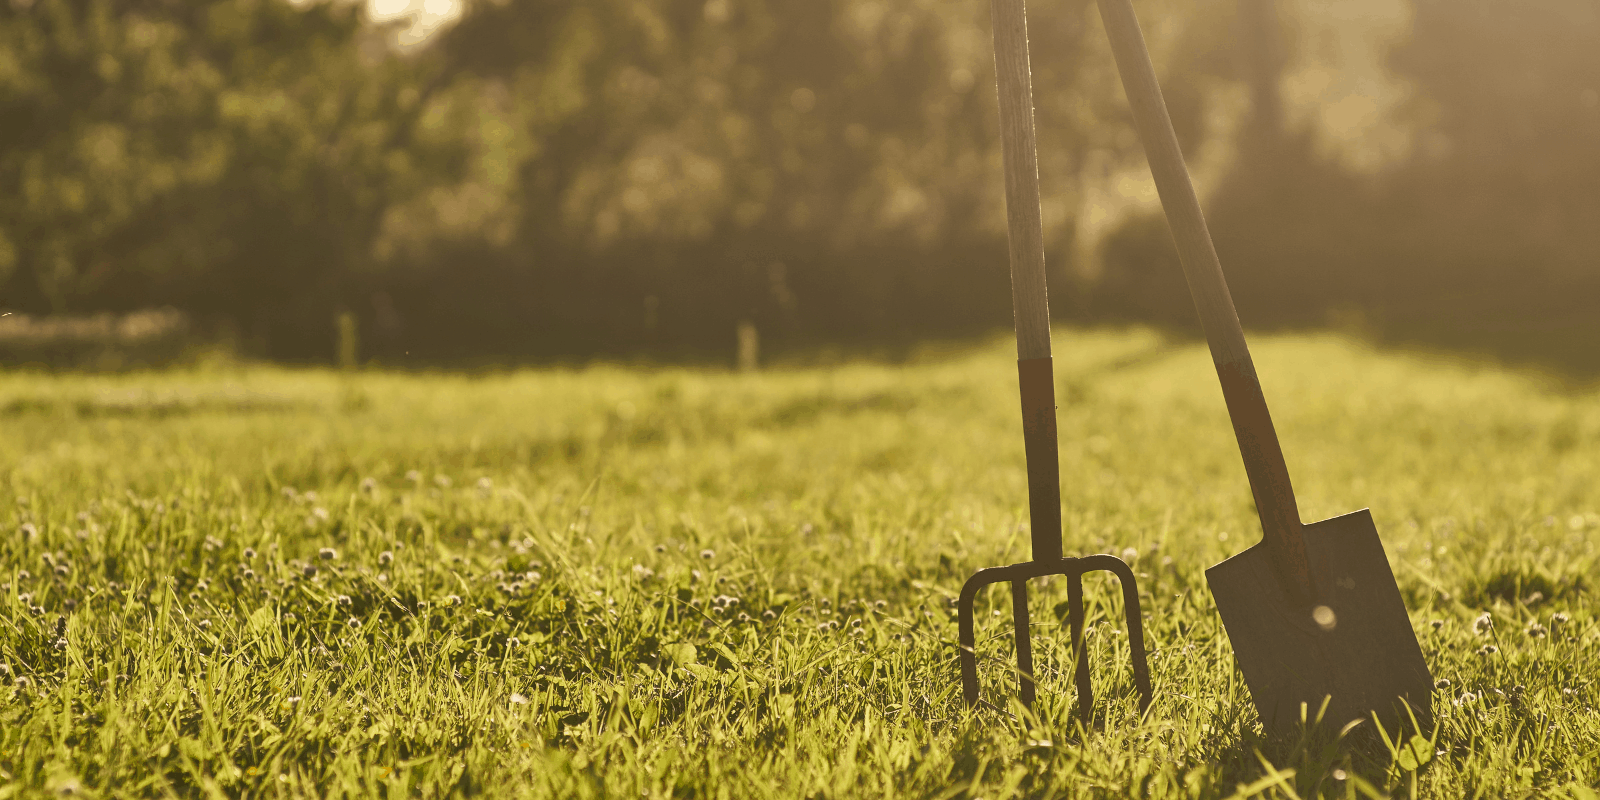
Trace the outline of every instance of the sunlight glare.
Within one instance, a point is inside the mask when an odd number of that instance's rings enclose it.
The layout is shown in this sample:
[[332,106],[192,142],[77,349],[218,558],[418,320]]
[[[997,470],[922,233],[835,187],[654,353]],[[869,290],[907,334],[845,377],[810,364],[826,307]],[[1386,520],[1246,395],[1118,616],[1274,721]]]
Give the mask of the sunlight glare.
[[381,17],[390,17],[402,14],[409,10],[412,0],[372,0],[371,9],[374,16]]

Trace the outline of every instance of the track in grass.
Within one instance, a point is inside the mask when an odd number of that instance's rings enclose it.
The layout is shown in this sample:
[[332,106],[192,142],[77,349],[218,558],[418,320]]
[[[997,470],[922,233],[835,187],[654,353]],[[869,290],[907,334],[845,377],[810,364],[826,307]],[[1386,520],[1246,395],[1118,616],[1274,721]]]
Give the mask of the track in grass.
[[[1600,511],[1600,393],[1549,386],[1534,376],[1367,350],[1338,338],[1264,338],[1256,352],[1308,520],[1370,504],[1436,679],[1437,735],[1387,746],[1358,729],[1345,742],[1264,743],[1201,573],[1259,535],[1221,399],[1203,348],[1136,332],[1059,332],[1057,361],[1067,553],[1117,552],[1140,572],[1157,698],[1148,717],[1137,719],[1114,581],[1088,582],[1098,708],[1090,730],[1074,722],[1056,586],[1040,586],[1033,606],[1042,696],[1037,719],[961,708],[951,599],[973,569],[1026,556],[1025,485],[1011,355],[1004,343],[903,365],[853,364],[752,374],[610,367],[465,376],[274,370],[0,379],[0,506],[11,517],[0,546],[0,796],[63,791],[112,796],[369,794],[666,797],[1346,796],[1571,793],[1600,781],[1600,633],[1592,595]],[[1004,590],[980,608],[980,656],[988,693],[1013,695]]]

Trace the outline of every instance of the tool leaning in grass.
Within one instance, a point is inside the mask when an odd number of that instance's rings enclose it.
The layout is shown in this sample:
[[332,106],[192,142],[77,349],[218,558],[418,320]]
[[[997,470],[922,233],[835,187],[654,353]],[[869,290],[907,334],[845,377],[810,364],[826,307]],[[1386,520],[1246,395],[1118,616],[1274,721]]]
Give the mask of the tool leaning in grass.
[[1005,178],[1011,275],[1018,349],[1018,366],[1023,422],[1033,560],[1014,565],[980,570],[965,583],[958,602],[960,656],[964,698],[969,707],[979,703],[974,624],[974,603],[979,590],[1001,581],[1011,585],[1020,698],[1030,708],[1035,698],[1027,587],[1028,579],[1059,574],[1068,580],[1069,621],[1080,719],[1089,720],[1093,699],[1085,647],[1082,577],[1086,572],[1105,570],[1116,575],[1123,591],[1134,677],[1143,711],[1151,703],[1151,688],[1144,650],[1139,598],[1134,576],[1124,561],[1110,555],[1063,558],[1055,401],[1031,86],[1023,0],[991,0]]
[[1391,732],[1414,716],[1421,723],[1431,718],[1432,681],[1369,511],[1365,510],[1302,526],[1283,455],[1245,339],[1163,100],[1131,0],[1098,0],[1098,5],[1192,295],[1210,347],[1263,528],[1262,542],[1207,570],[1207,579],[1264,729],[1274,737],[1293,734],[1302,721],[1336,727],[1374,715]]

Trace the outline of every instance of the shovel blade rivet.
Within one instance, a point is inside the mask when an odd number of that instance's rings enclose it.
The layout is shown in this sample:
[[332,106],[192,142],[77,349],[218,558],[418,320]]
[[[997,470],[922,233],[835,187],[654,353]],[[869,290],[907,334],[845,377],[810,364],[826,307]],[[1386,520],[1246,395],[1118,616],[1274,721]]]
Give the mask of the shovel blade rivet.
[[1337,625],[1337,618],[1335,613],[1330,607],[1323,605],[1319,605],[1313,609],[1312,614],[1313,619],[1320,628],[1325,631],[1331,631],[1335,629]]

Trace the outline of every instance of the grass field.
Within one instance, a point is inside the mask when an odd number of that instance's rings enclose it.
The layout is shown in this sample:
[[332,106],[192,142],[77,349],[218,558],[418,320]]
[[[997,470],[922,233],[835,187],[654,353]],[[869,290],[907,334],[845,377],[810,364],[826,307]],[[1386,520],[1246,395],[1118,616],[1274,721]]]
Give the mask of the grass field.
[[[1359,728],[1343,741],[1264,742],[1203,580],[1203,569],[1259,537],[1241,466],[1205,349],[1143,332],[1059,332],[1056,342],[1067,552],[1123,554],[1138,571],[1158,696],[1142,720],[1135,707],[1114,582],[1090,579],[1091,653],[1100,700],[1087,730],[1076,724],[1057,616],[1065,586],[1040,587],[1033,614],[1042,699],[1036,716],[961,708],[951,599],[973,569],[1026,559],[1025,485],[1010,343],[928,355],[905,365],[860,364],[751,373],[607,367],[465,376],[248,369],[117,376],[10,375],[0,379],[0,501],[8,534],[0,539],[0,796],[141,796],[938,797],[1589,797],[1600,778],[1600,629],[1593,595],[1600,510],[1600,393],[1489,367],[1370,350],[1336,337],[1260,338],[1256,354],[1307,520],[1371,506],[1438,688],[1432,734],[1391,747]],[[998,703],[1011,695],[1008,595],[979,600],[985,692]]]

